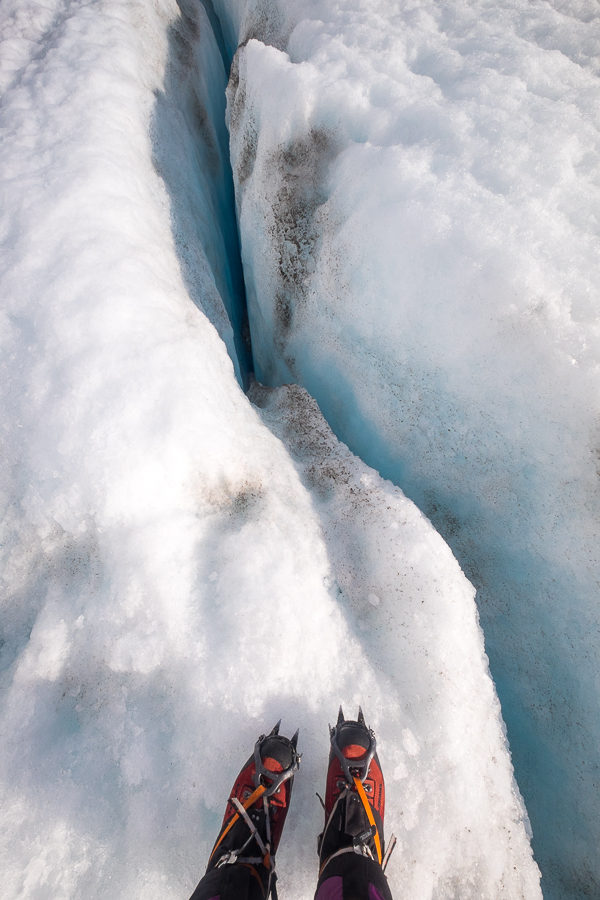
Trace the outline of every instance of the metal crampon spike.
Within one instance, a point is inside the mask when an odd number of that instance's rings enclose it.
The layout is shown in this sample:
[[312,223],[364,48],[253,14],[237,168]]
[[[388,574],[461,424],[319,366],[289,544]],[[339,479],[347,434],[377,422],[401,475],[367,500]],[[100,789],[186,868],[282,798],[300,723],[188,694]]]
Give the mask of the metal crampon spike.
[[279,733],[279,729],[281,724],[281,720],[280,718],[271,731],[269,735],[270,736],[278,735]]
[[366,727],[365,725],[365,721],[363,712],[361,706],[359,706],[358,711],[358,716],[357,720],[358,724]]
[[297,746],[299,734],[299,729],[297,729],[291,739],[291,743],[294,750],[297,750]]
[[338,726],[344,722],[345,720],[344,714],[343,711],[341,703],[340,705],[338,715],[337,724]]

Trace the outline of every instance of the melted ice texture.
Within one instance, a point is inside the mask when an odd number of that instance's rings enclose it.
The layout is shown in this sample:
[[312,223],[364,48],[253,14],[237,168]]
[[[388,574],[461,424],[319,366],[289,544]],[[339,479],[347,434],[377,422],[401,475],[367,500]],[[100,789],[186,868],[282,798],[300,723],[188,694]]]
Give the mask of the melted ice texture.
[[[323,789],[328,733],[340,700],[351,716],[360,702],[377,735],[387,783],[386,834],[399,837],[387,874],[396,898],[538,898],[540,889],[525,807],[515,780],[496,689],[490,676],[473,588],[454,555],[477,587],[481,620],[548,896],[575,896],[598,882],[592,778],[598,751],[595,580],[598,509],[594,449],[597,383],[598,28],[595,5],[349,2],[180,3],[169,0],[105,0],[96,6],[67,0],[3,0],[0,16],[1,403],[0,863],[5,897],[185,898],[199,879],[219,826],[231,782],[261,733],[281,717],[284,734],[301,727],[302,763],[278,859],[281,897],[303,900],[314,891],[321,810],[313,791]],[[242,40],[228,94],[233,166],[257,374],[271,389],[254,385],[247,397],[234,327],[239,316],[226,155],[223,58]],[[224,45],[213,34],[215,11],[221,19]]]

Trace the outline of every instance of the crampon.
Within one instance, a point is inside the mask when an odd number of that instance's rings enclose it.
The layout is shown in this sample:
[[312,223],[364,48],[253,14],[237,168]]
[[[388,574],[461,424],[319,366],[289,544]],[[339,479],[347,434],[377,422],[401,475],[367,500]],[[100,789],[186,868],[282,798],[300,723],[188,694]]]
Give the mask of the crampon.
[[383,829],[385,806],[385,789],[384,780],[376,749],[376,740],[373,730],[367,727],[360,706],[356,720],[345,720],[341,706],[336,725],[330,728],[331,745],[324,802],[325,826],[318,840],[318,848],[321,876],[332,860],[346,853],[353,853],[370,858],[384,869],[397,840],[392,836],[386,853]]
[[219,834],[210,856],[207,871],[222,866],[234,864],[246,865],[260,882],[264,897],[277,898],[276,883],[275,856],[289,807],[294,776],[299,767],[300,755],[297,751],[298,732],[290,739],[279,735],[279,721],[269,735],[261,735],[256,742],[253,753],[242,768],[232,788]]

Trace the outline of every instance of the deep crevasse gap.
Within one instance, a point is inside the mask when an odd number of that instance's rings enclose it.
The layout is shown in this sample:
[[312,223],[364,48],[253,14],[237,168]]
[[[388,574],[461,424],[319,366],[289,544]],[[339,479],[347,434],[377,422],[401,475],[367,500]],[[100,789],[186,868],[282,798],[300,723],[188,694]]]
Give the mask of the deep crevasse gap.
[[[205,0],[200,5],[192,0],[182,0],[178,4],[181,14],[168,28],[168,54],[164,87],[157,92],[152,127],[154,163],[169,192],[173,232],[182,271],[190,296],[215,325],[227,345],[240,384],[246,388],[253,368],[243,274],[235,209],[234,188],[229,156],[229,137],[225,122],[225,93],[230,61],[217,16],[210,0]],[[215,284],[215,294],[207,296],[206,285],[207,262]]]

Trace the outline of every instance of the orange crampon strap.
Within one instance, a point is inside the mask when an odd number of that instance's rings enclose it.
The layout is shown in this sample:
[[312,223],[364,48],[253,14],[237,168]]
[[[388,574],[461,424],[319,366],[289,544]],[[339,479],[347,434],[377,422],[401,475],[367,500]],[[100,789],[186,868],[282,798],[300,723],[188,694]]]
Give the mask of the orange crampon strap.
[[375,829],[374,836],[374,840],[379,864],[382,865],[382,852],[380,836],[373,814],[373,812],[362,783],[358,777],[354,776],[354,783],[360,798],[366,811],[369,823]]
[[[233,826],[240,819],[240,814],[236,812],[223,830],[216,843],[209,859],[209,863],[223,840]],[[259,785],[249,797],[242,804],[244,809],[246,810],[251,806],[264,794],[267,788],[263,785]]]

